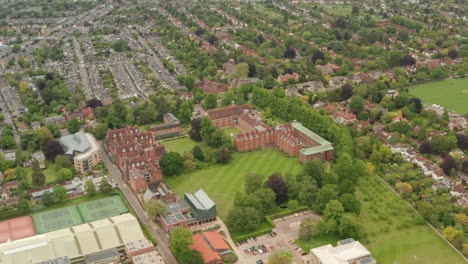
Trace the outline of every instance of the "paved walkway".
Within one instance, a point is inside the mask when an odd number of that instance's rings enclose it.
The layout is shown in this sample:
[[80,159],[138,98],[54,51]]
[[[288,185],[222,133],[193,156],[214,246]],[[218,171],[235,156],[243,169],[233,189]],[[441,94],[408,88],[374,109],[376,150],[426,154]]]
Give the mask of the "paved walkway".
[[102,144],[100,142],[102,159],[107,166],[109,173],[109,178],[118,185],[118,186],[142,223],[146,225],[151,233],[156,239],[158,243],[157,249],[167,264],[177,264],[177,261],[172,253],[169,248],[169,237],[167,233],[163,230],[158,227],[154,222],[149,219],[144,210],[138,198],[132,190],[126,183],[123,179],[123,176],[120,170],[115,164],[110,161],[109,157]]

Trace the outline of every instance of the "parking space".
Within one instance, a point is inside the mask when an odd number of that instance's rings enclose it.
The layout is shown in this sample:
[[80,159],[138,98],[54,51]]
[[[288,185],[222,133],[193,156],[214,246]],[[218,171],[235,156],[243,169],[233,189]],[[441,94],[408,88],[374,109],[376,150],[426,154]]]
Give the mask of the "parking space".
[[299,226],[302,220],[306,218],[310,218],[317,219],[319,216],[309,211],[303,212],[280,218],[274,220],[275,226],[272,233],[261,236],[255,238],[251,238],[245,241],[241,241],[238,246],[239,250],[244,257],[246,264],[254,264],[263,262],[267,264],[267,260],[273,251],[280,248],[289,249],[293,254],[297,263],[308,263],[304,260],[308,257],[308,252],[304,252],[294,241],[298,238]]

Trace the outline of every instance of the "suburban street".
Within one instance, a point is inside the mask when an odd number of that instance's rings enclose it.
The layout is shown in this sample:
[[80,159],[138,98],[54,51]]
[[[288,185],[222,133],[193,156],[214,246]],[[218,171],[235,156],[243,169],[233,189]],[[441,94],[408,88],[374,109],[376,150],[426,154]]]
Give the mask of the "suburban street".
[[161,255],[163,257],[167,264],[177,264],[177,261],[172,253],[169,248],[169,236],[164,230],[159,228],[157,224],[150,220],[145,213],[143,208],[134,192],[130,188],[123,179],[122,173],[116,165],[112,163],[103,146],[100,142],[102,158],[106,165],[109,171],[109,176],[112,181],[116,183],[135,212],[142,223],[146,225],[152,234],[156,239],[158,243],[157,248]]

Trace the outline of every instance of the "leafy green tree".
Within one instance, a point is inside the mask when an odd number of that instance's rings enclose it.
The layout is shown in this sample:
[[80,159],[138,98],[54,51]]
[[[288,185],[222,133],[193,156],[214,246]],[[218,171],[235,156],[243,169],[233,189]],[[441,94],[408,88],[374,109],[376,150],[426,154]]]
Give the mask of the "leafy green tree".
[[324,212],[323,210],[324,220],[327,221],[330,219],[334,219],[338,223],[340,219],[343,215],[345,211],[341,203],[337,200],[331,200],[331,201],[327,203]]
[[343,207],[346,213],[353,213],[359,216],[361,208],[361,204],[359,200],[354,195],[347,193],[348,194],[343,194],[339,199],[339,200]]
[[360,239],[364,234],[364,229],[362,225],[356,219],[353,215],[349,214],[345,214],[341,219],[339,227],[339,231],[342,236],[345,237],[351,237],[355,239]]
[[83,123],[83,122],[79,120],[75,117],[68,122],[67,127],[68,131],[72,134],[79,132],[80,128]]
[[21,212],[26,213],[32,212],[31,211],[31,202],[27,199],[21,199],[18,204],[18,208]]
[[151,199],[144,204],[144,208],[151,220],[152,219],[153,220],[158,216],[166,214],[167,212],[166,206],[159,200],[153,199]]
[[59,171],[60,178],[64,181],[67,181],[72,179],[72,171],[70,169],[66,168],[61,168]]
[[91,197],[95,196],[97,192],[96,187],[93,181],[91,180],[89,180],[85,182],[85,186],[84,186],[86,194]]
[[208,93],[205,97],[205,99],[203,103],[203,106],[208,109],[211,109],[216,108],[217,104],[217,97],[216,95],[212,93]]
[[57,155],[55,159],[55,165],[61,168],[65,168],[69,169],[73,168],[73,164],[70,158],[66,156],[62,155]]
[[37,171],[33,171],[32,176],[32,184],[35,186],[43,186],[45,182],[45,175],[39,170],[35,170]]
[[204,161],[205,159],[205,157],[204,153],[202,149],[199,145],[195,145],[192,150],[192,155],[193,153],[194,158],[200,161]]
[[247,173],[245,176],[245,193],[249,194],[255,192],[255,191],[260,189],[263,188],[263,180],[264,176],[260,174],[254,173]]
[[170,238],[170,248],[179,263],[196,264],[205,264],[199,252],[195,250],[190,249],[189,246],[193,244],[192,236],[192,232],[188,229],[183,227],[176,227],[171,231]]
[[184,160],[182,156],[179,153],[175,152],[169,152],[171,153],[164,154],[162,157],[159,162],[164,176],[173,176],[181,174],[184,170],[183,164]]
[[101,183],[100,187],[100,191],[103,193],[108,193],[112,191],[113,189],[112,185],[109,182],[108,178],[106,177],[105,177],[101,180],[100,185]]
[[54,196],[53,192],[50,192],[48,191],[44,193],[42,197],[42,204],[46,206],[50,206],[50,205],[54,204]]
[[41,144],[42,149],[45,149],[49,141],[53,140],[53,136],[50,130],[46,127],[41,127],[43,128],[38,129],[36,133],[39,140],[40,146]]
[[322,213],[325,208],[327,203],[338,198],[338,194],[336,190],[336,185],[335,185],[327,184],[329,185],[324,185],[320,191],[318,192],[316,200],[313,206],[313,207],[317,212]]
[[299,235],[300,239],[304,240],[308,240],[312,239],[312,236],[318,235],[320,231],[317,226],[317,225],[313,219],[311,218],[306,218],[304,219],[303,219],[299,227]]
[[227,218],[226,222],[228,227],[231,232],[248,232],[253,231],[262,220],[262,217],[259,211],[254,208],[250,207],[234,207],[230,212]]
[[181,123],[184,124],[189,124],[191,120],[193,109],[193,105],[192,101],[185,101],[181,104],[180,109],[178,115],[178,117]]
[[96,138],[101,140],[105,138],[107,134],[109,127],[108,123],[99,123],[96,127],[94,131],[94,135]]
[[68,196],[67,191],[62,185],[57,185],[53,188],[53,192],[54,198],[55,203],[63,203],[68,200]]
[[364,109],[364,101],[362,98],[362,97],[356,95],[351,98],[351,100],[349,106],[354,114],[358,114],[360,112]]
[[314,181],[309,177],[307,177],[300,182],[300,190],[298,198],[301,203],[312,208],[315,206],[315,201],[316,201],[319,190],[315,181]]
[[225,147],[220,147],[220,148],[218,152],[217,162],[220,163],[224,163],[222,164],[228,163],[231,158],[231,151]]
[[207,141],[208,141],[215,130],[215,126],[214,128],[211,124],[211,119],[208,117],[206,116],[202,119],[201,123],[201,127],[200,134],[203,139]]
[[306,163],[304,166],[303,174],[306,175],[311,176],[311,178],[315,180],[318,186],[320,187],[322,186],[324,171],[323,165],[321,160],[316,158],[314,158]]

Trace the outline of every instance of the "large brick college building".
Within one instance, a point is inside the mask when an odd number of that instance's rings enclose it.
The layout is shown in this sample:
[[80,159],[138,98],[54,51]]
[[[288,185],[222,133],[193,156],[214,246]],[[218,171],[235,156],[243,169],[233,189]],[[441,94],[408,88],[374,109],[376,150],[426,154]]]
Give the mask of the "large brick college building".
[[236,127],[243,133],[235,135],[234,140],[234,145],[238,151],[250,151],[254,149],[275,147],[275,146],[286,152],[291,156],[299,156],[301,162],[303,163],[314,158],[319,158],[323,160],[330,160],[333,156],[334,148],[331,143],[316,134],[305,127],[300,123],[295,121],[289,124],[284,125],[282,124],[275,127],[269,127],[261,121],[260,115],[257,111],[252,109],[247,105],[231,106],[222,109],[216,109],[208,111],[207,115],[209,116],[213,125],[220,128],[225,128]]

